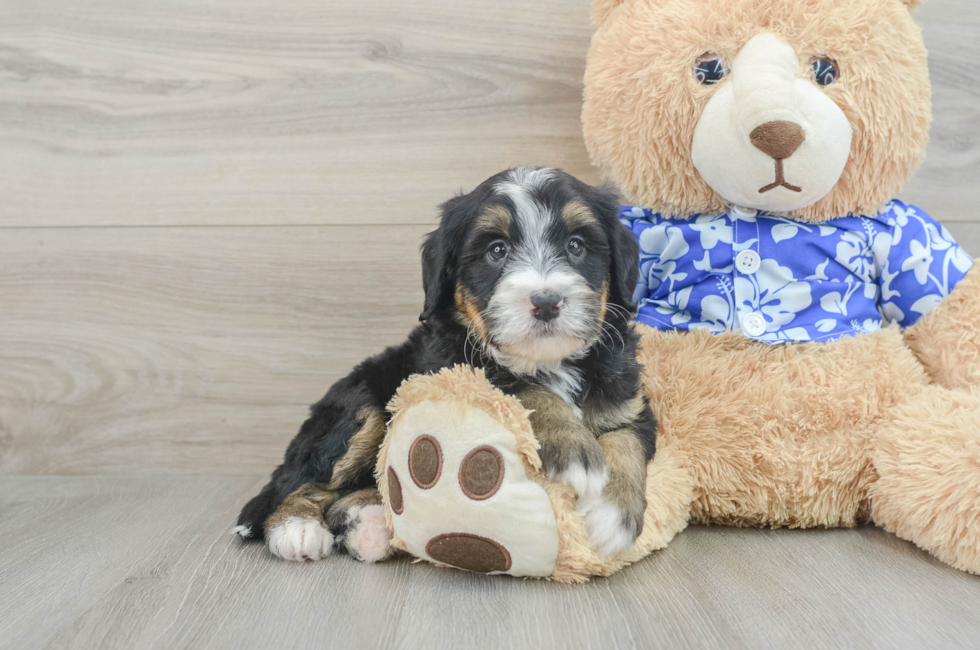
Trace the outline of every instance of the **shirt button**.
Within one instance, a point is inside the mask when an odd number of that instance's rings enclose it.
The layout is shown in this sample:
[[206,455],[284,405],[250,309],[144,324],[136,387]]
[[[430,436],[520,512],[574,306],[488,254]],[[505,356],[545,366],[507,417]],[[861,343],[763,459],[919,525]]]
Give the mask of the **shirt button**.
[[758,212],[756,209],[740,207],[741,206],[732,206],[732,212],[735,216],[740,217],[746,218],[755,217]]
[[761,257],[755,250],[747,249],[742,251],[736,256],[735,263],[738,270],[744,274],[751,275],[757,272],[761,265]]
[[766,321],[763,315],[757,312],[753,312],[742,316],[741,321],[742,329],[748,336],[757,337],[765,333],[766,329]]

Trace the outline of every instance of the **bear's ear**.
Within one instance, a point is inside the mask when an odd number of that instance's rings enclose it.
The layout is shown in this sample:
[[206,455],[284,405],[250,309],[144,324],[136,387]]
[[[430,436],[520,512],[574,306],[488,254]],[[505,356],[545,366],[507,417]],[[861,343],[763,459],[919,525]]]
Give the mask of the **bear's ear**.
[[[598,26],[603,24],[614,9],[627,0],[592,0],[592,19],[594,24]],[[910,0],[914,2],[915,0]]]
[[[924,2],[924,0],[899,0],[904,4],[911,10]],[[596,0],[597,5],[601,0]]]

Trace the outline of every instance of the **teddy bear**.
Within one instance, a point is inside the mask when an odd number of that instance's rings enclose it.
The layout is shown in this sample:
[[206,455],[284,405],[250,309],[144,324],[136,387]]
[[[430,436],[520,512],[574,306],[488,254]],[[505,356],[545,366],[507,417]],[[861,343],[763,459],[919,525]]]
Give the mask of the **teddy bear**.
[[918,0],[593,0],[595,31],[588,54],[582,118],[585,141],[593,162],[627,199],[620,218],[640,243],[640,277],[635,293],[644,387],[660,425],[656,453],[648,465],[644,527],[633,548],[605,558],[589,547],[571,489],[542,475],[526,413],[516,399],[496,392],[477,371],[459,367],[405,382],[392,404],[393,419],[376,469],[395,546],[438,564],[479,571],[577,581],[611,573],[665,545],[689,523],[777,527],[848,527],[869,521],[964,571],[980,574],[980,270],[942,225],[924,210],[895,199],[924,157],[932,111],[926,49],[912,13]]

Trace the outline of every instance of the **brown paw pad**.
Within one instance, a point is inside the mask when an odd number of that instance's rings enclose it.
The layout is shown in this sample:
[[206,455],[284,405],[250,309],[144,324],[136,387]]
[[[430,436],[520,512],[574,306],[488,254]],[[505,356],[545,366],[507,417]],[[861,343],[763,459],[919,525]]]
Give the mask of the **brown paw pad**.
[[431,539],[426,546],[426,553],[436,561],[470,571],[483,573],[508,571],[511,566],[511,557],[506,548],[497,542],[487,538],[467,533],[450,533],[439,535]]
[[393,512],[400,515],[404,510],[404,505],[401,485],[397,475],[392,467],[388,467],[387,473],[387,477],[389,500],[390,505]]
[[489,498],[499,490],[504,478],[504,462],[500,453],[492,447],[485,445],[472,450],[465,456],[460,465],[459,474],[459,484],[464,494],[472,500],[483,500]]
[[414,441],[409,451],[408,462],[410,474],[416,485],[422,489],[432,488],[439,480],[442,468],[442,450],[437,440],[430,435],[421,435]]

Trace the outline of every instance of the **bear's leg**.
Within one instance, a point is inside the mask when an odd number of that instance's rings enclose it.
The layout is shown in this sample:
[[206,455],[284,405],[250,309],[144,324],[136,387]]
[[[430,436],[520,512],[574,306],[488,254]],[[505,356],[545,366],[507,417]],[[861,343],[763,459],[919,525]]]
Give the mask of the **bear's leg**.
[[980,575],[980,392],[966,393],[931,385],[899,409],[893,419],[879,432],[872,455],[872,463],[878,477],[869,489],[871,514],[876,524],[904,539],[911,541],[953,567]]
[[335,543],[343,546],[352,557],[359,560],[372,563],[386,559],[392,555],[393,550],[391,546],[392,535],[386,526],[381,494],[375,487],[354,492],[337,501],[327,512],[325,521],[335,539]]

